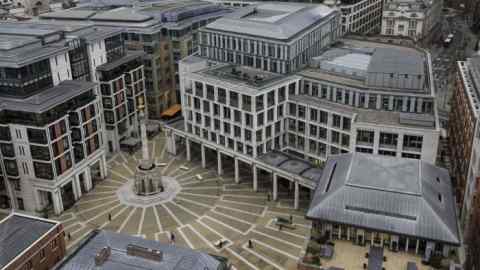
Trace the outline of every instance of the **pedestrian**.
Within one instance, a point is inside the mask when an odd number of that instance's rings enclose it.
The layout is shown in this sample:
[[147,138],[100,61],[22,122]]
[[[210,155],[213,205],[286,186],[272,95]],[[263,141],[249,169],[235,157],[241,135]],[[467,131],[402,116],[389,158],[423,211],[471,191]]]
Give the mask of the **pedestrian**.
[[290,224],[293,224],[293,217],[294,216],[290,215]]
[[72,240],[71,239],[71,235],[70,231],[67,235],[68,241]]
[[111,221],[112,219],[111,213],[108,213],[108,220]]
[[172,231],[170,239],[171,244],[174,244],[175,242],[175,235]]
[[268,193],[267,196],[267,201],[270,201],[270,193]]
[[279,225],[279,231],[281,231],[282,230],[282,226],[284,225],[280,224]]
[[251,239],[249,239],[248,242],[248,246],[251,250],[253,248],[253,244]]

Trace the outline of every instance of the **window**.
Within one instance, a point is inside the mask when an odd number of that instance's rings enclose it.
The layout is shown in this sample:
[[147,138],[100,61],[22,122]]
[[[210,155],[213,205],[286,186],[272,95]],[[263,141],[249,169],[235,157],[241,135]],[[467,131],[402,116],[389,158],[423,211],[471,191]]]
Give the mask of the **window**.
[[398,134],[389,133],[381,132],[380,135],[380,147],[396,148],[398,140]]
[[412,151],[421,151],[422,148],[423,138],[422,136],[408,135],[404,135],[403,142],[403,150]]
[[332,122],[333,127],[340,128],[341,126],[341,116],[334,114],[333,115],[333,124]]
[[392,156],[396,156],[396,152],[392,151],[383,150],[379,150],[378,153],[379,155]]
[[372,131],[362,130],[358,130],[357,133],[357,144],[364,145],[371,145],[373,144],[374,136],[374,132]]
[[328,122],[328,113],[325,111],[320,111],[320,123],[327,124]]

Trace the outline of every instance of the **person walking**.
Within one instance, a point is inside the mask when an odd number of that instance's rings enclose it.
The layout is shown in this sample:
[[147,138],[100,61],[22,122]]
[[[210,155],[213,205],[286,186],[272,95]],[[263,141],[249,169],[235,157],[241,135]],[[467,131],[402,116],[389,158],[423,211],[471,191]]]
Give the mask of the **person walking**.
[[108,220],[111,221],[112,219],[111,213],[109,213],[108,216]]
[[175,235],[172,231],[170,239],[171,244],[175,244]]

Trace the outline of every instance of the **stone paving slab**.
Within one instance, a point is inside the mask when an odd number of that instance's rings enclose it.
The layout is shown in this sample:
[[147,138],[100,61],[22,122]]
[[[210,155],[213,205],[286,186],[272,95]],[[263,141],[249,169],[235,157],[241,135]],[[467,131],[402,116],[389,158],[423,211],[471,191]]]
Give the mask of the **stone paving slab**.
[[220,201],[216,204],[220,206],[225,206],[231,208],[241,210],[246,212],[250,212],[256,214],[260,214],[264,211],[264,207],[260,206],[256,207],[256,206],[249,205],[236,203],[232,202]]
[[168,202],[163,205],[168,208],[171,212],[175,214],[175,216],[179,219],[181,223],[186,224],[190,223],[191,222],[196,219],[196,217],[190,213],[181,208],[174,204],[170,202]]
[[232,246],[231,249],[240,255],[247,261],[258,268],[259,269],[264,270],[275,270],[279,268],[277,268],[271,265],[262,259],[254,255],[243,248],[239,246]]
[[225,195],[221,198],[224,200],[229,201],[242,203],[255,204],[261,206],[265,205],[266,203],[266,199],[262,198],[249,197],[231,196],[227,196]]
[[210,218],[204,217],[202,217],[201,220],[204,224],[221,234],[225,239],[229,239],[230,241],[234,241],[242,237],[237,231],[233,230],[230,228]]
[[106,223],[108,222],[108,212],[109,213],[113,216],[112,217],[116,216],[119,212],[126,208],[126,206],[121,204],[118,205],[112,208],[105,214],[101,214],[101,213],[89,222],[89,224],[97,226],[101,226]]
[[157,211],[160,222],[164,231],[171,230],[172,230],[180,226],[180,224],[175,221],[175,220],[167,211],[163,206],[164,205],[158,205],[154,207],[158,210]]
[[121,203],[117,200],[116,200],[103,205],[98,205],[95,207],[88,210],[77,213],[77,216],[83,220],[88,220],[98,215],[102,212],[112,208],[120,204]]
[[276,238],[285,240],[287,242],[292,243],[298,245],[302,245],[305,241],[305,236],[296,236],[289,234],[290,231],[286,231],[289,232],[287,233],[269,228],[260,226],[256,226],[255,230],[268,235]]
[[113,217],[111,222],[103,229],[113,231],[118,231],[123,222],[124,222],[130,213],[133,209],[133,207],[127,207],[121,214],[115,217]]
[[220,240],[224,238],[223,237],[212,231],[208,228],[196,221],[192,223],[191,222],[191,226],[198,232],[206,239],[211,243],[214,244],[215,242]]
[[248,237],[251,238],[255,239],[270,246],[275,247],[275,249],[298,256],[300,254],[301,248],[292,245],[287,243],[287,241],[283,241],[275,239],[270,236],[266,236],[262,234],[253,231],[249,233]]
[[141,234],[147,235],[151,235],[154,240],[154,234],[160,232],[156,217],[154,212],[154,208],[153,207],[149,207],[145,209],[145,214],[144,219],[141,230]]
[[217,212],[228,215],[235,216],[235,217],[250,223],[254,223],[258,220],[259,216],[258,215],[248,214],[244,212],[237,211],[233,209],[229,209],[217,206],[214,210]]
[[210,210],[208,207],[193,203],[189,202],[190,201],[183,200],[177,197],[174,201],[178,204],[186,208],[192,212],[200,216],[206,214],[204,213]]
[[224,257],[229,258],[229,262],[233,264],[237,270],[256,270],[256,269],[252,267],[243,260],[239,259],[237,254],[230,251],[230,249],[223,249],[219,254],[219,255]]
[[125,225],[121,230],[122,233],[131,234],[129,235],[134,235],[138,234],[139,227],[139,223],[141,219],[143,210],[142,208],[134,208],[133,212]]
[[207,197],[201,196],[193,194],[185,194],[182,189],[182,193],[178,194],[177,197],[178,198],[185,198],[185,199],[193,201],[202,203],[202,204],[214,206],[218,199],[219,198]]
[[211,212],[207,212],[206,215],[215,219],[223,223],[239,230],[243,232],[244,233],[251,228],[252,224],[247,223],[238,221],[238,220],[225,216],[218,214],[214,212],[210,211]]

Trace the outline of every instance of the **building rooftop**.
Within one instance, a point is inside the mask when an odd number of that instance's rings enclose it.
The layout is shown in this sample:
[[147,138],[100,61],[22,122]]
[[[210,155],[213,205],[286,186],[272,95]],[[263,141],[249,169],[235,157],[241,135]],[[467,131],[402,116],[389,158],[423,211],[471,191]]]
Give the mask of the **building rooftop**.
[[308,179],[314,182],[318,182],[322,175],[322,169],[315,166],[306,160],[298,158],[292,155],[282,152],[273,150],[258,157],[257,159],[271,166],[276,167],[288,173],[300,176]]
[[459,245],[460,241],[455,210],[455,204],[450,176],[446,170],[420,160],[381,156],[357,153],[352,153],[333,156],[329,157],[307,214],[307,218],[350,225],[368,229],[381,231],[433,240],[455,245]]
[[204,1],[181,0],[147,1],[140,2],[132,0],[125,0],[123,1],[84,1],[77,7],[71,9],[41,14],[40,19],[46,20],[89,21],[97,25],[120,27],[124,27],[128,29],[150,29],[153,31],[160,31],[161,27],[174,27],[192,23],[198,19],[203,19],[211,17],[216,17],[226,12],[230,12],[229,8]]
[[[205,253],[183,248],[173,245],[162,243],[157,241],[147,240],[143,238],[106,231],[93,231],[78,247],[73,253],[57,265],[57,270],[74,270],[72,269],[93,270],[99,269],[108,270],[133,270],[138,269],[181,270],[202,270],[209,269],[214,270],[227,269],[225,263],[219,258]],[[162,253],[162,259],[158,261],[140,256],[127,254],[127,248],[130,244],[139,247],[158,251]],[[100,266],[95,266],[95,256],[105,247],[110,247],[111,253],[106,259],[104,263]]]
[[[220,63],[206,68],[196,72],[191,73],[192,78],[198,77],[199,80],[210,80],[212,84],[225,85],[225,88],[230,88],[242,93],[248,93],[252,95],[258,94],[259,92],[283,81],[298,77],[294,75],[283,75],[275,73],[240,65],[227,63]],[[190,60],[194,61],[197,59],[192,59]]]
[[404,113],[400,112],[358,108],[326,100],[321,98],[308,95],[290,95],[288,100],[308,105],[351,117],[355,116],[354,121],[358,123],[365,123],[379,125],[384,125],[408,127],[427,129],[434,129],[438,128],[434,115],[432,114]]
[[58,85],[35,94],[27,98],[19,99],[14,98],[0,97],[0,110],[19,111],[37,113],[42,113],[66,101],[82,94],[96,87],[96,83],[77,80],[71,81],[66,80],[59,83]]
[[302,33],[305,30],[320,22],[331,15],[338,12],[324,5],[316,4],[294,3],[277,2],[273,3],[260,3],[256,5],[250,5],[239,9],[207,25],[205,29],[209,30],[233,33],[286,41],[291,39]]
[[24,251],[50,231],[59,225],[57,221],[43,219],[31,216],[22,215],[17,213],[13,213],[2,220],[0,220],[0,269],[2,269],[8,265],[12,260],[21,255]]

